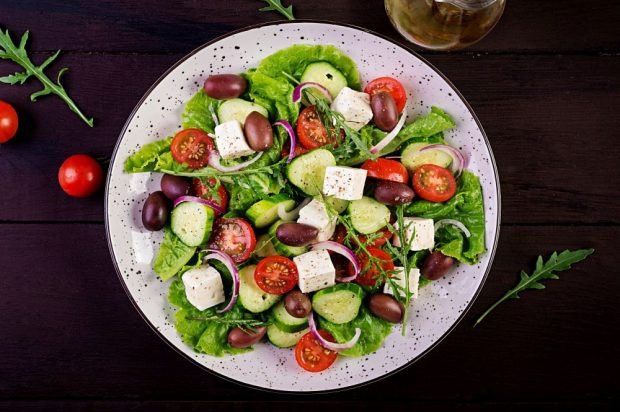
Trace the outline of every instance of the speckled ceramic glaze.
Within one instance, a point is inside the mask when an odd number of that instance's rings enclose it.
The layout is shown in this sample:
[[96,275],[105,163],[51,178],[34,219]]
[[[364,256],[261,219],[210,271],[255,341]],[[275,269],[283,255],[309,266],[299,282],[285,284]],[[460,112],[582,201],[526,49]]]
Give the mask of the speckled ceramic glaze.
[[[371,382],[410,364],[428,351],[450,331],[464,314],[481,288],[491,263],[499,229],[500,199],[497,173],[489,144],[472,110],[450,83],[436,70],[414,53],[380,36],[355,27],[317,22],[272,23],[239,31],[209,43],[180,61],[149,90],[130,117],[119,139],[111,164],[108,180],[106,204],[107,232],[113,260],[128,295],[149,325],[176,350],[198,365],[223,377],[255,387],[274,390],[304,392],[337,390]],[[292,349],[278,349],[267,343],[257,345],[254,351],[243,355],[218,358],[195,353],[181,341],[173,325],[174,308],[167,302],[168,284],[160,281],[150,268],[163,234],[146,231],[141,224],[141,206],[148,193],[159,189],[160,174],[124,174],[122,168],[125,158],[142,145],[173,134],[180,128],[180,118],[184,104],[202,85],[208,74],[245,71],[273,52],[297,43],[334,44],[356,61],[364,82],[379,76],[389,75],[398,78],[410,93],[410,118],[428,112],[432,104],[443,108],[455,118],[458,127],[446,134],[447,140],[462,150],[470,159],[469,169],[480,176],[484,194],[486,221],[486,245],[488,250],[476,266],[461,265],[448,276],[422,289],[413,306],[405,337],[401,335],[400,326],[396,326],[379,351],[361,358],[340,357],[332,367],[321,373],[306,373],[297,366]]]

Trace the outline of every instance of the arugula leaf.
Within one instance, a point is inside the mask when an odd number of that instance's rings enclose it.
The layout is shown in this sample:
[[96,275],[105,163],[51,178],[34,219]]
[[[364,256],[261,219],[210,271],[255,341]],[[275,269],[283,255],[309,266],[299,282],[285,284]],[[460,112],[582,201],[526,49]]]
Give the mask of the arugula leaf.
[[157,255],[153,262],[153,269],[163,281],[165,281],[176,275],[190,260],[194,255],[196,251],[196,247],[191,247],[184,244],[172,231],[169,227],[166,227],[163,241],[160,247]]
[[567,250],[560,253],[554,252],[545,263],[540,255],[537,260],[535,270],[532,275],[528,275],[525,271],[521,271],[519,283],[488,309],[479,317],[474,326],[478,324],[494,309],[503,302],[509,299],[515,299],[519,298],[518,293],[528,289],[533,289],[538,290],[545,289],[545,285],[539,282],[546,279],[560,279],[555,272],[565,271],[571,268],[572,264],[582,261],[594,252],[594,249],[582,249],[573,251]]
[[56,82],[52,81],[43,71],[61,54],[59,50],[46,59],[43,63],[38,66],[32,62],[26,50],[26,46],[29,35],[28,30],[24,33],[18,46],[13,41],[7,29],[3,32],[0,28],[0,59],[10,60],[21,66],[25,70],[22,72],[18,72],[0,78],[0,83],[11,84],[9,85],[23,84],[30,78],[35,76],[42,84],[44,88],[36,92],[31,95],[31,101],[35,102],[39,97],[51,94],[55,94],[63,100],[73,112],[77,114],[81,119],[91,127],[95,126],[92,118],[87,118],[68,95],[60,80],[62,76],[69,68],[61,68],[57,75]]
[[261,11],[275,11],[281,14],[289,20],[295,20],[293,13],[292,5],[285,7],[282,5],[281,0],[262,0],[269,5],[258,10]]

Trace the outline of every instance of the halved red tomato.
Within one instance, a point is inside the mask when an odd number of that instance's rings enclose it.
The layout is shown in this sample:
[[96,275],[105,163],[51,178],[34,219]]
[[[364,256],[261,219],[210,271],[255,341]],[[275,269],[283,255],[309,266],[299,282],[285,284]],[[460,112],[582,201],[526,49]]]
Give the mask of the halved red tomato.
[[[319,372],[324,370],[331,366],[335,361],[337,357],[337,352],[327,349],[323,346],[320,343],[312,333],[313,332],[308,332],[300,339],[295,348],[295,357],[299,366],[310,372]],[[328,332],[324,330],[319,330],[318,333],[324,338],[330,341],[334,341],[333,336]]]
[[[375,286],[382,269],[385,272],[394,270],[394,265],[392,257],[386,252],[380,249],[373,247],[366,247],[369,254],[380,261],[380,263],[374,262],[370,263],[370,260],[367,254],[363,251],[357,255],[363,269],[354,282],[367,286]],[[350,275],[353,275],[355,272],[352,264],[349,264],[348,270]]]
[[210,152],[214,150],[215,146],[213,140],[202,130],[190,128],[183,130],[176,134],[171,143],[171,149],[172,156],[177,162],[186,164],[191,168],[195,169],[205,167],[208,163]]
[[[294,154],[295,157],[299,156],[308,152],[309,150],[302,145],[298,142],[295,149]],[[283,146],[281,153],[281,158],[283,158],[288,157],[290,150],[290,140],[286,140],[286,141]]]
[[209,244],[209,248],[219,250],[229,255],[235,263],[241,263],[249,259],[256,246],[256,239],[254,231],[250,223],[246,220],[242,218],[220,218],[215,221]]
[[[339,142],[334,138],[335,133],[328,134],[327,128],[323,124],[315,106],[307,106],[300,114],[298,120],[296,129],[299,140],[304,147],[308,149],[315,149],[323,146],[329,144],[337,145]],[[340,135],[340,140],[343,138],[344,134],[341,130]]]
[[414,172],[412,183],[415,192],[423,199],[433,202],[445,202],[454,196],[457,187],[455,178],[449,170],[433,164],[425,164],[418,167]]
[[194,195],[214,202],[221,206],[224,209],[228,208],[229,196],[224,186],[213,177],[208,177],[206,182],[199,178],[194,178],[192,184],[192,188]]
[[409,176],[406,167],[401,163],[395,160],[380,158],[375,160],[367,160],[362,164],[361,168],[367,170],[367,176],[369,177],[403,183],[407,183]]
[[280,295],[288,292],[294,288],[298,281],[298,272],[295,263],[291,260],[283,256],[270,256],[261,260],[256,267],[254,274],[254,278],[259,288],[268,293]]
[[[387,228],[389,227],[384,227],[378,231],[373,234],[368,235],[358,234],[357,236],[359,241],[363,244],[367,246],[379,247],[385,244],[394,234]],[[342,244],[344,244],[347,234],[346,228],[342,224],[338,224],[334,233],[331,239],[332,240]],[[369,238],[374,239],[369,244]],[[354,242],[354,244],[350,245],[354,247],[357,246]]]
[[364,92],[370,95],[371,97],[375,94],[381,91],[385,91],[391,94],[395,101],[399,114],[403,110],[407,99],[407,95],[405,89],[399,81],[391,77],[380,77],[373,80],[364,88]]

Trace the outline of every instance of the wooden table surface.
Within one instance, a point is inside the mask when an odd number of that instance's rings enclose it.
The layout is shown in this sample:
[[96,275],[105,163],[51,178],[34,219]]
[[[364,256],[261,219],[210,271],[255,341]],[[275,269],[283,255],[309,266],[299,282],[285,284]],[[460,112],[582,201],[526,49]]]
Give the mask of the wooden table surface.
[[[127,116],[150,85],[180,57],[213,38],[244,26],[281,18],[274,13],[259,13],[260,1],[78,0],[0,0],[0,25],[15,34],[30,29],[35,59],[41,60],[58,48],[65,52],[51,71],[68,66],[67,88],[83,110],[96,118],[96,127],[90,130],[54,96],[31,103],[28,95],[39,87],[34,81],[20,87],[0,85],[0,99],[10,101],[19,111],[22,129],[16,139],[0,147],[0,410],[175,410],[254,409],[268,411],[305,407],[309,401],[346,410],[376,409],[389,403],[406,410],[605,410],[617,403],[620,390],[618,343],[620,332],[619,302],[620,179],[618,175],[620,115],[620,4],[613,1],[509,1],[502,21],[484,41],[466,50],[452,53],[420,52],[454,82],[475,109],[491,141],[501,176],[503,223],[495,262],[482,293],[462,323],[435,350],[408,369],[368,387],[327,395],[303,397],[251,390],[213,376],[183,360],[149,329],[126,297],[110,260],[104,227],[103,194],[83,200],[69,198],[60,190],[55,177],[61,161],[75,152],[109,157]],[[595,247],[596,253],[541,291],[523,293],[521,300],[504,303],[476,329],[471,326],[478,315],[516,282],[520,269],[530,269],[535,257],[557,249]],[[389,23],[380,0],[293,1],[297,18],[327,19],[356,24],[402,41]],[[16,66],[0,60],[0,74],[12,72]]]

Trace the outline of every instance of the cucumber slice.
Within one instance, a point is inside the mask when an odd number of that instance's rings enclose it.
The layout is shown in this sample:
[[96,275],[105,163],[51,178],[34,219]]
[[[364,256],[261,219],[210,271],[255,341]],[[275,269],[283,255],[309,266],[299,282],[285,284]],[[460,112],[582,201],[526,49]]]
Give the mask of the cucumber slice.
[[[325,196],[325,201],[339,214],[343,213],[347,208],[349,204],[348,200],[339,199],[333,196]],[[320,195],[314,198],[318,200],[323,202],[323,199]]]
[[261,234],[257,240],[257,245],[255,251],[256,256],[261,258],[278,255],[277,251],[275,249],[271,240],[271,236],[268,234]]
[[322,188],[326,169],[327,167],[336,165],[336,161],[332,153],[324,149],[317,149],[295,158],[289,165],[287,169],[287,176],[290,182],[307,194],[311,196],[319,195]]
[[272,324],[267,327],[267,336],[270,342],[274,345],[280,348],[288,348],[296,345],[299,340],[307,333],[309,332],[309,329],[307,328],[297,332],[291,333],[283,331],[275,324]]
[[354,283],[342,283],[319,291],[313,296],[312,305],[314,311],[327,320],[336,324],[342,324],[350,322],[357,317],[364,295],[363,289],[358,285]]
[[274,324],[282,331],[291,333],[300,331],[308,327],[308,317],[301,318],[297,318],[290,315],[286,310],[283,301],[281,301],[273,307],[272,311]]
[[255,313],[263,312],[267,310],[280,300],[281,296],[265,292],[258,287],[254,279],[254,272],[257,265],[252,265],[242,268],[239,272],[240,277],[239,302],[244,308],[250,312]]
[[256,111],[268,118],[269,116],[268,110],[262,106],[258,104],[237,98],[227,100],[221,104],[218,110],[218,119],[220,123],[224,123],[228,121],[235,120],[239,121],[243,127],[246,118],[252,111]]
[[[334,99],[342,89],[347,86],[347,81],[343,74],[329,63],[323,62],[316,62],[318,63],[313,63],[307,66],[300,80],[302,83],[307,82],[315,82],[325,87],[329,91]],[[308,90],[314,96],[323,96],[319,93]]]
[[279,220],[272,225],[269,229],[268,234],[270,237],[275,250],[277,254],[282,255],[288,257],[292,257],[300,255],[308,251],[308,247],[300,247],[290,246],[286,245],[278,240],[276,236],[277,227],[285,221]]
[[432,149],[424,152],[418,152],[422,148],[431,145],[427,143],[411,143],[402,152],[401,162],[411,174],[418,166],[425,164],[434,164],[446,168],[448,168],[452,162],[452,158],[447,154],[441,151]]
[[365,196],[361,199],[352,201],[349,205],[348,209],[351,217],[351,222],[353,226],[359,233],[366,234],[374,233],[375,232],[386,226],[390,219],[390,211],[386,206],[371,198]]
[[189,246],[199,246],[205,244],[208,240],[210,236],[215,216],[213,209],[200,203],[194,202],[184,202],[175,207],[171,214],[171,228],[174,234],[185,244]]
[[280,204],[284,204],[285,211],[291,211],[295,206],[295,201],[291,199],[286,195],[282,194],[278,194],[262,200],[252,205],[246,212],[247,218],[253,223],[255,227],[260,228],[266,227],[272,224],[279,219],[278,214],[278,209]]

